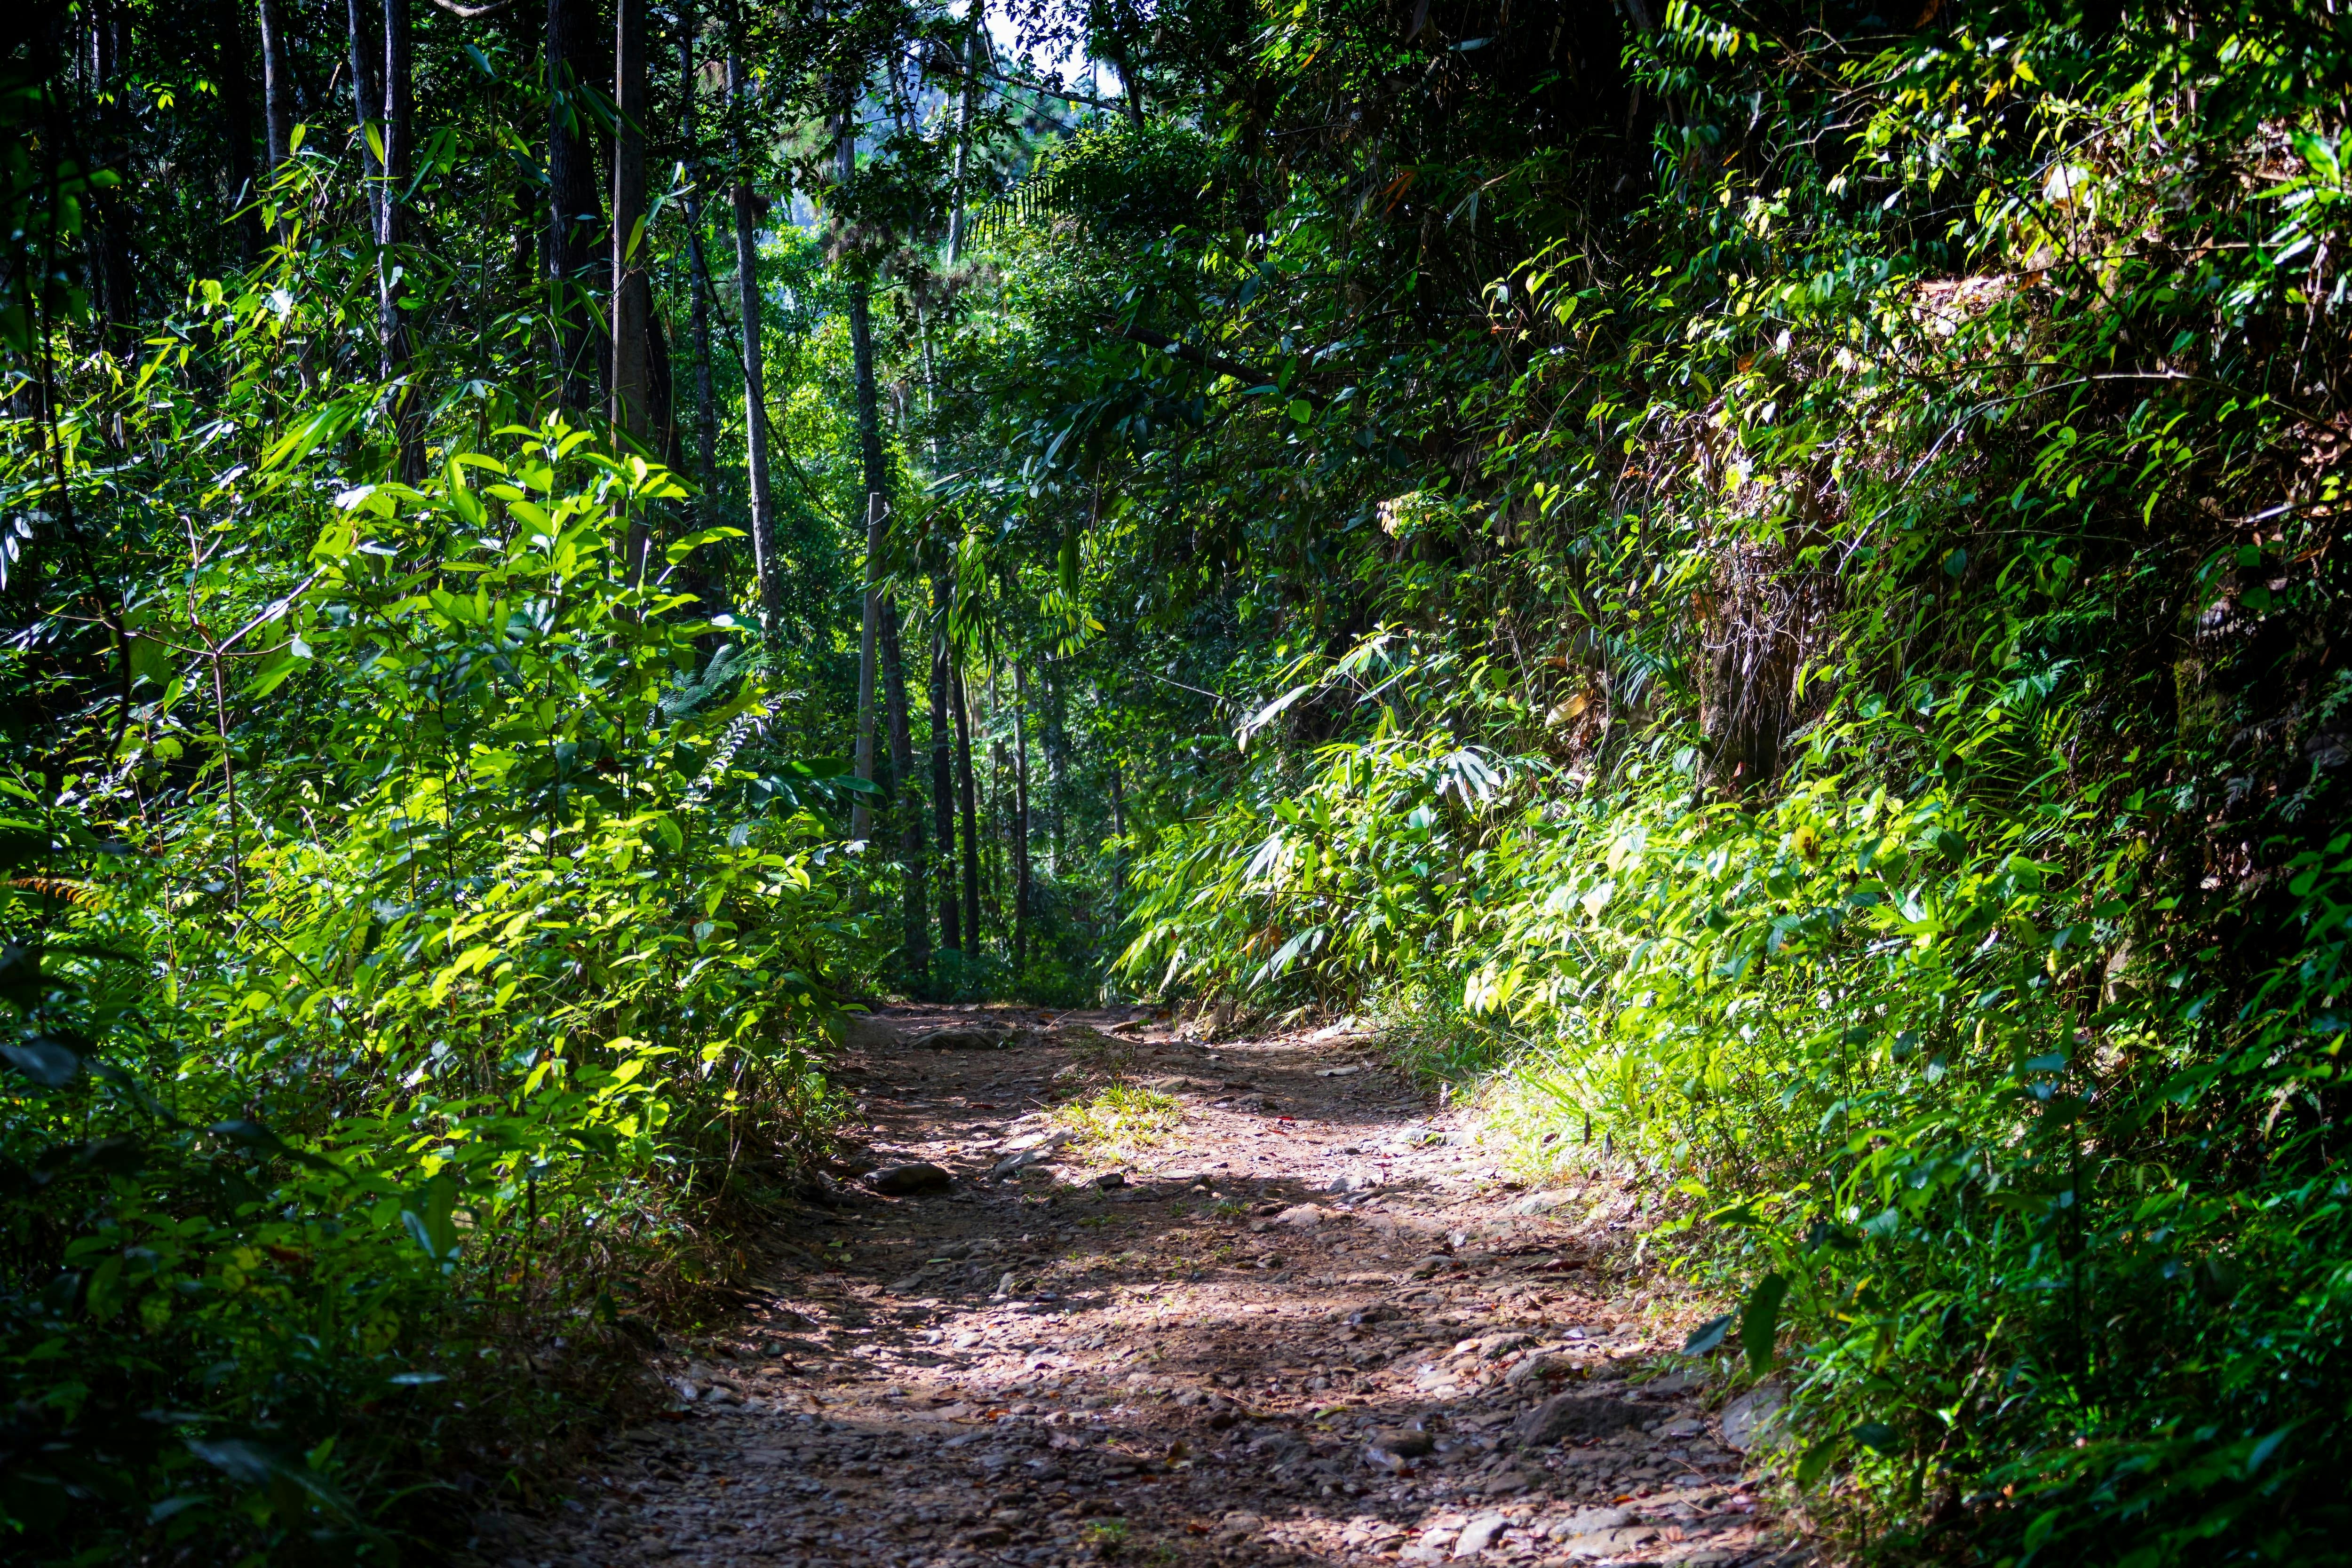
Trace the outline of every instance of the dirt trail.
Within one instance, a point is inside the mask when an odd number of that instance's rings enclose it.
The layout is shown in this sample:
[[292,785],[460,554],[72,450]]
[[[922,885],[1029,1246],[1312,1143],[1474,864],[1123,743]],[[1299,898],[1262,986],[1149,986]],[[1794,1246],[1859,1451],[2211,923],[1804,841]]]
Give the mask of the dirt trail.
[[[708,1339],[656,1358],[679,1399],[668,1416],[623,1433],[551,1518],[486,1521],[476,1545],[503,1568],[520,1564],[914,1564],[1525,1563],[1801,1563],[1748,1490],[1719,1416],[1673,1356],[1691,1313],[1622,1276],[1630,1203],[1613,1186],[1533,1194],[1507,1186],[1460,1116],[1439,1113],[1351,1039],[1333,1032],[1205,1047],[1122,1014],[902,1009],[865,1028],[841,1071],[869,1122],[870,1155],[844,1162],[831,1207],[776,1236],[767,1298]],[[1119,1160],[1097,1145],[1046,1145],[1049,1095],[1116,1080],[1159,1089],[1184,1105],[1175,1129]],[[874,1191],[922,1186],[920,1161],[953,1176],[944,1191]]]

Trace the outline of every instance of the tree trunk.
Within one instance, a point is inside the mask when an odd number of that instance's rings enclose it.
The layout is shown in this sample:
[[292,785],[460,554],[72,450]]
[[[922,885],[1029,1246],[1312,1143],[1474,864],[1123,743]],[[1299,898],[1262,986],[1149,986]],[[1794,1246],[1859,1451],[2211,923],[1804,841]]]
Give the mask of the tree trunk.
[[411,380],[411,343],[399,299],[398,265],[393,252],[403,243],[402,194],[409,177],[413,140],[412,29],[409,0],[383,0],[382,142],[383,146],[381,187],[377,203],[377,246],[378,327],[382,379],[394,387],[394,426],[399,446],[399,474],[404,484],[417,485],[425,478],[424,409],[420,391]]
[[1026,723],[1027,690],[1025,668],[1016,656],[1013,666],[1015,691],[1013,712],[1015,786],[1014,858],[1014,968],[1016,979],[1026,976],[1030,959],[1029,947],[1032,880],[1030,837],[1029,768]]
[[932,589],[934,624],[929,677],[931,782],[940,889],[939,897],[941,947],[964,954],[954,882],[956,836],[952,754],[954,727],[950,718],[950,652],[947,622],[951,580],[944,572],[934,577]]
[[579,0],[548,0],[545,53],[551,114],[548,163],[551,199],[547,256],[552,377],[558,403],[577,416],[593,406],[594,346],[583,282],[591,261],[591,236],[601,225],[601,205],[586,131],[590,119],[577,98],[583,76],[578,68],[589,23]]
[[964,54],[964,75],[957,110],[956,136],[952,163],[950,202],[946,254],[946,267],[954,267],[962,244],[966,217],[966,175],[976,89],[985,35],[983,21],[985,0],[971,0]]
[[610,269],[612,341],[610,417],[617,434],[642,444],[650,430],[646,323],[651,309],[646,274],[638,258],[639,228],[645,214],[646,181],[644,126],[646,95],[645,0],[615,0],[614,101],[618,111],[614,147]]
[[761,299],[755,233],[756,198],[750,183],[746,141],[741,120],[750,89],[740,55],[740,8],[732,22],[738,33],[730,44],[727,72],[733,106],[732,148],[737,166],[732,193],[745,404],[747,474],[754,561],[763,627],[769,638],[781,635],[782,623],[782,578],[776,556],[773,507],[770,489]]
[[711,284],[705,238],[705,217],[700,193],[701,173],[697,118],[698,88],[694,52],[698,20],[690,4],[680,8],[679,62],[688,183],[684,204],[687,217],[695,408],[695,480],[698,495],[695,528],[715,527],[716,419],[711,365]]
[[1119,914],[1124,900],[1125,834],[1121,771],[1116,758],[1111,763],[1108,782],[1114,839],[1111,870],[1111,883],[1114,918]]
[[364,0],[347,0],[351,86],[358,125],[362,193],[369,235],[373,240],[381,234],[383,179],[381,157],[382,130],[379,120],[383,103],[383,89],[380,76],[381,58],[371,43],[373,32],[366,15]]
[[903,872],[904,936],[906,971],[911,980],[927,983],[930,970],[923,802],[917,782],[898,617],[894,604],[886,598],[882,606],[881,628],[884,679],[892,770],[891,809],[898,825]]
[[[646,444],[653,431],[649,334],[651,298],[648,275],[640,259],[640,230],[645,214],[646,186],[645,133],[647,69],[645,0],[615,0],[614,101],[618,114],[614,141],[610,261],[611,318],[610,412],[617,449]],[[628,521],[626,547],[630,578],[641,586],[646,580],[651,533],[641,507],[633,507]]]
[[94,110],[96,165],[118,175],[118,182],[93,188],[89,198],[94,223],[89,225],[91,292],[100,310],[103,339],[115,355],[127,363],[137,357],[143,336],[137,303],[137,277],[131,246],[131,193],[137,189],[130,166],[129,94],[122,75],[131,43],[131,22],[127,6],[100,5],[89,13],[87,61],[93,95],[103,95]]
[[1064,687],[1052,661],[1044,667],[1046,688],[1045,736],[1048,768],[1047,823],[1049,833],[1050,867],[1057,880],[1063,873],[1063,862],[1066,852],[1066,828],[1068,740]]
[[968,692],[960,660],[954,659],[950,649],[949,670],[951,683],[959,774],[958,788],[961,822],[961,860],[963,903],[963,932],[966,955],[976,957],[982,946],[980,841],[976,789],[971,744],[972,728]]
[[[881,595],[877,578],[885,529],[881,496],[869,489],[866,494],[867,519],[865,584],[863,591],[854,773],[859,780],[871,783],[874,771],[875,696]],[[866,840],[871,834],[871,814],[863,793],[853,803],[850,835],[853,840]]]
[[[226,175],[231,210],[245,208],[257,200],[265,176],[262,162],[268,156],[266,146],[257,149],[255,142],[253,60],[248,36],[244,32],[243,11],[235,0],[216,0],[219,92],[226,135]],[[268,235],[257,211],[236,225],[244,263],[249,267]]]
[[280,9],[280,0],[257,0],[263,72],[263,91],[268,166],[273,174],[290,156],[291,129],[296,116],[293,105],[293,74],[288,56],[289,44]]
[[[853,256],[846,261],[855,399],[867,525],[863,597],[856,765],[856,777],[870,781],[873,776],[876,657],[882,616],[881,581],[887,519],[887,483],[879,429],[871,326],[870,287],[860,261]],[[856,125],[854,98],[845,89],[838,123],[836,189],[845,188],[855,172]],[[852,838],[866,838],[871,825],[862,804],[853,809]],[[903,706],[903,685],[897,699]]]

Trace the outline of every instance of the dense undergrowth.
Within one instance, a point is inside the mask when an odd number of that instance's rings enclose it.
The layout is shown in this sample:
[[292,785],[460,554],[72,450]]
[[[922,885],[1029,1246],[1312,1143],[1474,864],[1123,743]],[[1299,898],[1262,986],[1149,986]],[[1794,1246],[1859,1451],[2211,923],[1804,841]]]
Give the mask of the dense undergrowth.
[[[11,788],[11,1113],[5,1127],[11,1278],[39,1284],[6,1299],[7,1513],[32,1540],[108,1552],[149,1532],[166,1548],[384,1552],[438,1512],[437,1495],[542,1471],[581,1429],[625,1402],[626,1325],[653,1320],[736,1265],[709,1219],[778,1191],[795,1153],[835,1116],[814,1055],[844,951],[834,892],[810,873],[818,824],[793,805],[809,779],[760,774],[739,760],[766,696],[758,676],[725,681],[737,643],[711,653],[622,566],[625,516],[671,489],[659,472],[592,457],[562,424],[507,434],[500,456],[460,452],[428,486],[372,485],[317,501],[317,534],[273,560],[227,521],[194,537],[184,591],[133,609],[144,664],[112,770]],[[224,734],[217,679],[264,686],[275,701]],[[32,711],[58,690],[26,680],[15,695]],[[255,488],[300,477],[264,459]]]
[[[2352,681],[2343,657],[2347,33],[2331,4],[1610,5],[1592,0],[1023,8],[1016,34],[1118,64],[1076,99],[944,5],[651,7],[665,64],[635,122],[604,95],[635,0],[476,14],[383,0],[384,114],[336,95],[363,10],[272,0],[278,41],[245,50],[187,6],[66,0],[5,54],[5,656],[0,1521],[35,1558],[297,1561],[414,1554],[472,1498],[523,1485],[625,1393],[627,1345],[736,1264],[730,1230],[845,1113],[821,1076],[826,1018],[852,997],[1095,998],[1105,984],[1227,1006],[1377,1009],[1415,1064],[1486,1092],[1533,1166],[1595,1143],[1643,1172],[1667,1218],[1647,1254],[1738,1293],[1719,1341],[1791,1391],[1789,1478],[1823,1525],[1894,1559],[2142,1563],[2340,1557],[2349,1398],[2341,1088]],[[1142,1136],[1151,1107],[1102,1105],[1096,1134]],[[597,188],[631,146],[661,178]]]
[[1246,782],[1216,810],[1157,831],[1126,967],[1144,983],[1339,1006],[1384,998],[1418,1062],[1509,1097],[1508,1121],[1576,1150],[1591,1134],[1673,1190],[1654,1257],[1682,1256],[1741,1291],[1750,1375],[1786,1378],[1797,1410],[1790,1472],[1822,1518],[1891,1552],[2026,1562],[2322,1561],[2344,1555],[2352,1240],[2338,1116],[2351,837],[2344,834],[2343,309],[2342,29],[2325,9],[2181,8],[2119,19],[2025,6],[1965,8],[1899,37],[1757,10],[1676,4],[1627,57],[1661,110],[1660,187],[1626,231],[1578,237],[1494,271],[1486,333],[1455,341],[1463,394],[1454,476],[1389,499],[1338,554],[1385,624],[1314,644],[1245,726]]

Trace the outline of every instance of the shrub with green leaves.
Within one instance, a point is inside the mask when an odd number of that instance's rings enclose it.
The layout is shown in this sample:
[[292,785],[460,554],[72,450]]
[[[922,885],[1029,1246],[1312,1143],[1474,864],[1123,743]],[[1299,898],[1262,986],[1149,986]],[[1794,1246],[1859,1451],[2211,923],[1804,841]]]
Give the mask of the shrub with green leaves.
[[[186,593],[142,605],[134,624],[153,648],[116,745],[121,773],[87,785],[13,775],[5,916],[11,1038],[0,1138],[9,1250],[0,1358],[12,1412],[3,1509],[24,1540],[53,1549],[141,1540],[292,1542],[317,1533],[383,1553],[425,1516],[397,1500],[513,1440],[504,1420],[474,1416],[516,1357],[573,1363],[572,1393],[593,1387],[596,1348],[616,1322],[730,1266],[694,1238],[693,1218],[732,1188],[757,1187],[835,1115],[817,1066],[831,970],[851,949],[812,857],[825,830],[803,808],[829,785],[808,768],[750,767],[773,685],[760,665],[677,608],[626,551],[629,517],[678,495],[660,470],[604,457],[555,424],[507,432],[504,454],[458,453],[428,486],[362,486],[337,497],[289,589],[219,570],[201,543]],[[214,618],[261,629],[249,662],[223,657]],[[230,683],[249,722],[223,729]],[[559,1401],[566,1379],[514,1399]]]
[[[1415,371],[1464,395],[1451,476],[1390,493],[1328,547],[1383,628],[1318,640],[1244,727],[1243,784],[1213,809],[1153,830],[1126,973],[1171,990],[1389,1009],[1407,1058],[1441,1073],[1494,1076],[1502,1118],[1583,1159],[1583,1128],[1671,1190],[1645,1256],[1701,1270],[1741,1300],[1699,1350],[1740,1347],[1742,1375],[1787,1378],[1796,1416],[1786,1472],[1829,1518],[1892,1548],[1993,1562],[2315,1561],[2345,1554],[2347,1182],[2338,1126],[2346,952],[2341,537],[2345,457],[2340,29],[2318,8],[1945,8],[1892,33],[1812,11],[1676,3],[1629,46],[1630,69],[1664,110],[1638,236],[1599,230],[1495,263],[1483,325],[1420,349]],[[1543,211],[1544,168],[1488,183]],[[1384,416],[1371,371],[1360,431]]]

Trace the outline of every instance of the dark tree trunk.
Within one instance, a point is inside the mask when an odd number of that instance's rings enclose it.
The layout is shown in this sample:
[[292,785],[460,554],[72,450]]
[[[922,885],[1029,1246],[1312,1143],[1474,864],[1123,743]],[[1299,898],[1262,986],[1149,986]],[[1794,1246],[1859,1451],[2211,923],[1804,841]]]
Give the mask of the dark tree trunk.
[[1029,765],[1026,720],[1027,685],[1024,667],[1016,657],[1013,666],[1015,691],[1013,712],[1015,804],[1013,831],[1014,868],[1014,969],[1016,979],[1026,976],[1030,963],[1031,884]]
[[[859,779],[873,779],[877,653],[881,618],[880,581],[887,507],[876,392],[869,286],[858,257],[845,257],[856,415],[859,442],[867,536],[865,563],[855,769]],[[845,85],[836,129],[836,191],[845,191],[855,172],[856,125],[853,90]],[[853,809],[852,837],[865,837],[866,825],[862,807]]]
[[548,164],[551,199],[546,252],[552,380],[558,403],[577,416],[593,407],[596,357],[585,279],[593,260],[593,236],[602,228],[601,204],[587,131],[591,120],[577,94],[588,74],[579,69],[587,44],[588,19],[583,0],[549,0],[545,44],[547,81],[551,108]]
[[737,166],[732,193],[746,417],[746,452],[751,528],[762,622],[768,637],[781,636],[782,626],[782,580],[777,556],[772,500],[770,487],[761,300],[755,227],[757,199],[750,182],[750,167],[742,119],[750,89],[740,56],[740,9],[732,21],[739,34],[730,47],[728,67],[733,117],[732,150]]
[[951,580],[943,572],[933,579],[933,627],[929,684],[931,782],[940,889],[939,899],[941,946],[947,949],[964,953],[958,901],[954,894],[955,843],[955,792],[953,785],[953,726],[950,718],[950,656],[947,622]]
[[257,0],[263,75],[263,90],[268,168],[273,172],[290,157],[291,129],[295,120],[293,71],[289,56],[290,43],[281,14],[281,0]]
[[614,146],[610,265],[611,316],[610,417],[617,433],[642,444],[650,432],[646,326],[650,312],[649,278],[639,256],[639,227],[645,214],[646,189],[645,134],[646,79],[645,0],[615,0],[614,101],[619,114]]
[[1111,870],[1111,883],[1114,918],[1120,915],[1124,897],[1124,877],[1126,849],[1121,770],[1115,758],[1110,765],[1108,782],[1114,839]]
[[951,169],[950,209],[945,263],[950,269],[956,265],[962,242],[966,218],[966,182],[971,135],[978,78],[985,40],[984,0],[973,0],[967,21],[967,35],[963,50],[965,73],[959,98]]
[[349,26],[349,73],[359,138],[359,151],[368,232],[372,240],[381,234],[383,172],[380,154],[382,130],[378,123],[383,105],[383,88],[381,77],[381,53],[375,44],[375,31],[367,14],[366,0],[346,0]]
[[382,0],[382,183],[376,202],[378,312],[381,373],[386,383],[394,383],[394,426],[399,446],[399,474],[404,484],[417,485],[425,478],[424,408],[420,390],[413,383],[409,331],[398,298],[394,250],[404,243],[402,201],[412,162],[413,122],[411,74],[412,30],[409,0]]
[[711,283],[705,238],[705,215],[700,193],[702,176],[697,114],[698,92],[694,52],[698,21],[691,5],[681,7],[679,42],[683,131],[688,182],[685,200],[691,304],[689,322],[694,383],[695,448],[693,476],[698,494],[696,528],[715,527],[716,422],[711,359]]
[[1046,811],[1052,871],[1056,879],[1063,874],[1066,841],[1067,765],[1069,747],[1064,687],[1051,661],[1045,665],[1046,746],[1048,770]]
[[956,738],[959,800],[961,821],[961,861],[965,953],[976,958],[982,944],[980,841],[969,695],[960,660],[950,659]]
[[83,42],[89,81],[94,93],[105,95],[94,110],[95,166],[117,173],[119,183],[93,189],[89,200],[93,223],[89,225],[92,294],[99,305],[103,339],[112,352],[127,362],[137,355],[142,338],[131,239],[132,221],[129,193],[136,188],[129,164],[130,148],[122,62],[129,52],[131,23],[124,6],[101,2],[93,9]]
[[[242,7],[234,0],[216,0],[219,90],[226,135],[225,178],[232,209],[247,208],[256,201],[261,187],[266,148],[256,144],[254,55],[251,37],[246,31]],[[249,267],[268,236],[257,213],[236,225],[243,261]]]
[[930,971],[923,802],[917,780],[898,618],[894,603],[886,598],[882,606],[881,636],[892,776],[891,809],[897,818],[904,873],[903,896],[905,959],[908,976],[918,982],[927,981]]
[[[615,0],[614,98],[618,121],[614,137],[612,223],[609,254],[611,317],[610,413],[618,445],[646,445],[654,433],[649,346],[652,310],[649,276],[643,263],[640,230],[646,205],[645,123],[647,74],[645,0]],[[646,579],[651,534],[643,507],[630,512],[626,545],[630,576],[640,584]]]

